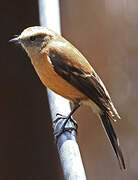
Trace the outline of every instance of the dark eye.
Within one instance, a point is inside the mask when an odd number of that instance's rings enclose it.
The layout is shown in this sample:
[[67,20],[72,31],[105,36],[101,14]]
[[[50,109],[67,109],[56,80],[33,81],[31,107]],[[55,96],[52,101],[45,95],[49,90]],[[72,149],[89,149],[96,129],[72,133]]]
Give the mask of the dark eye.
[[35,41],[36,40],[36,36],[31,36],[30,39],[30,41]]
[[32,36],[28,39],[33,42],[34,41],[38,39],[39,40],[43,39],[44,37],[44,35],[35,35],[37,36]]

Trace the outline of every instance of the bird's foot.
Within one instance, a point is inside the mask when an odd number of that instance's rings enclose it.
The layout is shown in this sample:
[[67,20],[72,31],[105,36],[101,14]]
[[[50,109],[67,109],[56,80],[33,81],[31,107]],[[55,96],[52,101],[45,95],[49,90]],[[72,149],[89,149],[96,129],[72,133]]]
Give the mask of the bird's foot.
[[70,116],[71,115],[65,116],[61,114],[57,113],[56,116],[57,116],[56,121],[55,119],[53,123],[54,125],[54,134],[56,138],[56,139],[62,134],[65,132],[69,132],[72,133],[73,131],[77,132],[78,124],[77,126],[77,122]]

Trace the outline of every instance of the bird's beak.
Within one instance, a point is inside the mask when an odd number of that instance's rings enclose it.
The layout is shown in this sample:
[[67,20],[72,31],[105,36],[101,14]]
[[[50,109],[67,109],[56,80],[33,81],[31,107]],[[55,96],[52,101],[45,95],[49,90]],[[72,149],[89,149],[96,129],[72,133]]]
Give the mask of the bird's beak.
[[20,39],[18,35],[17,37],[15,37],[9,40],[8,42],[12,42],[15,43],[20,44]]

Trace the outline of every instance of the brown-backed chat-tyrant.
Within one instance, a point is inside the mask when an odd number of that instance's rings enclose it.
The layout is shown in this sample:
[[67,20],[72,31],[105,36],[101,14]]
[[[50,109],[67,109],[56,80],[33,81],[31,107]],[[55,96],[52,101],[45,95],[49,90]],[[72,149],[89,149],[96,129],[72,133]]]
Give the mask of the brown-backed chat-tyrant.
[[119,141],[116,135],[112,125],[111,120],[115,121],[120,118],[119,114],[115,108],[109,95],[102,81],[83,55],[69,42],[61,36],[49,29],[45,27],[36,26],[34,27],[30,27],[26,29],[18,36],[9,41],[16,42],[20,43],[27,53],[30,58],[33,65],[39,77],[44,85],[56,93],[71,101],[76,106],[80,104],[84,104],[89,105],[98,116],[100,118],[107,135],[116,155],[118,159],[119,163],[121,169],[125,169],[125,165],[122,153],[120,148]]

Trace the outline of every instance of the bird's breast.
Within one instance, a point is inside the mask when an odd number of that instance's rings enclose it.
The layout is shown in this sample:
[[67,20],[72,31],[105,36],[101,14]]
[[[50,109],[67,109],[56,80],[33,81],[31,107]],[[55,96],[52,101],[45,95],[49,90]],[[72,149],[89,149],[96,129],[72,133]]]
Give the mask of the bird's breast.
[[40,56],[31,56],[31,60],[34,67],[40,79],[44,85],[56,93],[72,101],[79,100],[87,99],[86,96],[79,91],[66,81],[55,72],[53,67],[48,56],[45,54],[44,54]]

